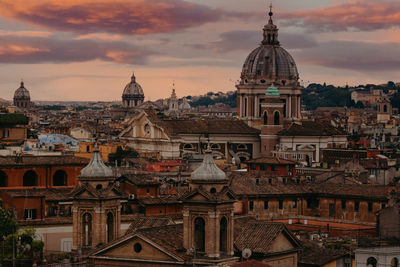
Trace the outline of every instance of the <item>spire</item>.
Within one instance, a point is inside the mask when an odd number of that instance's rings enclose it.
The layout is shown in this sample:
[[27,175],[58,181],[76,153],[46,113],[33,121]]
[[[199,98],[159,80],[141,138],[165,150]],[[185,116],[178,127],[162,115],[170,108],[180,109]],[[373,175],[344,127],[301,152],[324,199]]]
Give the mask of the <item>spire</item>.
[[131,78],[131,82],[134,83],[136,82],[136,80],[134,72],[133,71]]
[[176,99],[177,98],[175,90],[175,83],[173,82],[172,90],[171,97],[172,99]]
[[23,79],[21,79],[20,86],[20,88],[24,88],[24,84]]
[[273,8],[272,3],[271,1],[269,8],[270,6],[270,12],[268,14],[270,18],[269,19],[269,24],[272,24],[273,26],[272,15],[273,17],[272,6]]
[[276,25],[274,25],[272,17],[273,16],[272,7],[272,2],[269,7],[268,17],[269,16],[268,24],[265,25],[263,29],[263,39],[262,44],[265,45],[279,45],[278,36],[278,29]]

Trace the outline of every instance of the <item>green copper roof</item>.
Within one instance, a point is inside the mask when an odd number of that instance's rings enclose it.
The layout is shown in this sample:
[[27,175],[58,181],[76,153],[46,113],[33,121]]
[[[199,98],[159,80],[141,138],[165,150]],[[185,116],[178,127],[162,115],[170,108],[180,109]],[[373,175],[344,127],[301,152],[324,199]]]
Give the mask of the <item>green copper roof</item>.
[[277,88],[273,85],[272,85],[267,89],[266,94],[268,96],[279,96],[280,94],[278,88]]

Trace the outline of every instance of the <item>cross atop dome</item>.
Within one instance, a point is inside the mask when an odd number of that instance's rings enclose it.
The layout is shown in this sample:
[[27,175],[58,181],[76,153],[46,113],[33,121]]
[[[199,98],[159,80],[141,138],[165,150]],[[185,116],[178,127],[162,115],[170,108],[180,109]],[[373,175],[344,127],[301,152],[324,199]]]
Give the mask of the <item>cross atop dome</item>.
[[272,9],[273,5],[272,7],[272,1],[269,7],[270,7],[270,10],[268,14],[270,18],[269,22],[272,24],[273,24],[272,19],[273,14]]

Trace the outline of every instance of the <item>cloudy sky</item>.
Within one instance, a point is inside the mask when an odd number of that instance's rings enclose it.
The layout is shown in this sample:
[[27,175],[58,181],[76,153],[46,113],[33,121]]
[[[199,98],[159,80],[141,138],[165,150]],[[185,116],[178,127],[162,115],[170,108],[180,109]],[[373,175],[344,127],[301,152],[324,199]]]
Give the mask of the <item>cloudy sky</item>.
[[[258,46],[262,38],[262,28],[267,21],[266,15],[268,3],[263,0],[37,0],[0,0],[0,98],[11,99],[22,78],[33,100],[120,100],[123,88],[129,81],[133,70],[145,93],[147,101],[169,96],[174,81],[178,97],[196,95],[211,91],[229,91],[235,89],[234,85],[239,78],[242,64],[249,53]],[[313,82],[325,82],[337,85],[375,83],[385,82],[389,80],[400,81],[400,0],[274,0],[274,21],[280,28],[279,39],[283,47],[287,49],[295,59],[304,85]]]

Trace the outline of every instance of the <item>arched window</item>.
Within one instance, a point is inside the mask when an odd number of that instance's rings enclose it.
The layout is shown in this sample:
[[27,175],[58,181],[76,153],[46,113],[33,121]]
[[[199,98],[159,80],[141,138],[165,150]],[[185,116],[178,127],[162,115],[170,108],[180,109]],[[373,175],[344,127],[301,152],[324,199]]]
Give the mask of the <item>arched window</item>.
[[7,187],[8,185],[8,178],[6,174],[7,173],[5,173],[2,171],[0,171],[0,187]]
[[394,267],[399,267],[399,262],[398,258],[393,258],[391,261],[391,265],[389,266]]
[[201,252],[205,252],[205,222],[203,218],[199,217],[195,219],[194,224],[194,236],[195,248],[196,250]]
[[280,115],[278,111],[275,111],[274,114],[274,125],[280,125]]
[[188,150],[193,149],[193,145],[191,144],[185,144],[183,148],[186,150]]
[[384,105],[383,108],[383,112],[386,113],[387,111],[387,105]]
[[377,265],[377,260],[373,257],[369,257],[367,260],[367,267],[376,267]]
[[268,118],[267,111],[264,111],[263,118],[263,124],[266,125],[267,125],[268,122]]
[[225,252],[227,252],[227,242],[228,244],[227,237],[228,237],[227,230],[227,219],[224,217],[223,217],[220,222],[220,251]]
[[23,177],[23,186],[37,186],[38,180],[38,178],[36,172],[30,170],[26,172]]
[[114,217],[112,213],[110,211],[107,215],[107,242],[109,242],[113,240],[114,238]]
[[54,173],[53,178],[53,186],[67,186],[67,173],[63,170],[58,170]]
[[84,213],[82,217],[82,243],[83,247],[88,247],[92,245],[92,218],[91,214],[87,213]]

